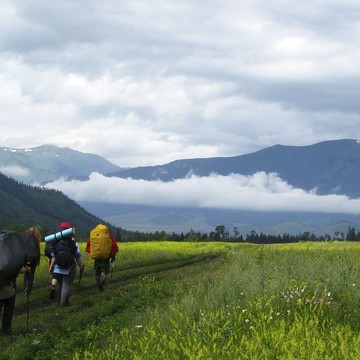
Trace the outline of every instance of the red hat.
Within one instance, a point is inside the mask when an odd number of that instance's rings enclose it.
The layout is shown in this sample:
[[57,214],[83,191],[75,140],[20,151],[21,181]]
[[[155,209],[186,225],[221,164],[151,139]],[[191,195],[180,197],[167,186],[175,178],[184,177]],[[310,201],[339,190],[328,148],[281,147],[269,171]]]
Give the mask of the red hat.
[[61,228],[68,229],[66,228],[71,228],[72,226],[73,225],[69,222],[62,222],[58,223],[58,226]]

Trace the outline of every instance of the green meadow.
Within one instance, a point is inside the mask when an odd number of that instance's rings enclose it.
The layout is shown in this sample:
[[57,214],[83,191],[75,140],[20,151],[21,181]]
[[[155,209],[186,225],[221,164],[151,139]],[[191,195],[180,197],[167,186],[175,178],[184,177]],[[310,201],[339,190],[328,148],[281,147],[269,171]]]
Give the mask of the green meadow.
[[[91,259],[84,255],[86,267],[82,278],[77,277],[73,285],[69,307],[61,307],[48,298],[50,279],[47,260],[44,256],[37,271],[33,292],[29,298],[21,291],[22,277],[18,277],[18,294],[12,336],[0,336],[0,359],[178,359],[360,359],[360,244],[348,242],[305,242],[293,244],[256,245],[247,243],[191,242],[165,242],[150,242],[119,243],[119,255],[108,277],[108,283],[104,292],[97,291]],[[81,243],[83,255],[85,244]]]

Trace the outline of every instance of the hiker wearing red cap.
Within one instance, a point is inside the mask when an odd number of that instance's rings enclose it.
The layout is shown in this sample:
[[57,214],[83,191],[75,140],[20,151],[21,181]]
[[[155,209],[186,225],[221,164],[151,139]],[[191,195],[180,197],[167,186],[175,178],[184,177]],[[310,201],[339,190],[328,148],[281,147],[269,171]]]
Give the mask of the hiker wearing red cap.
[[[58,301],[60,305],[69,305],[70,289],[76,274],[76,265],[78,265],[81,272],[84,270],[84,266],[82,262],[80,250],[72,234],[69,235],[55,242],[51,256],[50,266],[49,270],[52,274],[52,287],[50,297],[55,298],[56,289],[58,289]],[[63,230],[70,228],[72,224],[67,222],[62,222],[57,225]]]
[[71,228],[73,227],[72,223],[68,222],[59,222],[58,225],[59,228],[62,229],[66,229]]
[[[50,296],[49,294],[50,299],[55,299],[57,285],[58,281],[57,280],[57,276],[54,276],[54,272],[55,262],[52,260],[54,256],[54,249],[56,245],[56,242],[52,243],[48,242],[45,249],[45,254],[49,259],[49,273],[52,275],[51,282]],[[71,228],[73,227],[72,223],[68,222],[59,222],[58,225],[58,229],[56,230],[60,231]]]

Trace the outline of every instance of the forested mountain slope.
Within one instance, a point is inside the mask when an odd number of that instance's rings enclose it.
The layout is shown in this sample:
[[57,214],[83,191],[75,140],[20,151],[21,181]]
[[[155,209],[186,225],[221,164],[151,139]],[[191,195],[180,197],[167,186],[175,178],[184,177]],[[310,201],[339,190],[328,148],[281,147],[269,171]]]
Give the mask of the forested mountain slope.
[[98,224],[104,221],[88,212],[81,207],[74,201],[70,199],[61,192],[23,184],[0,173],[0,228],[7,228],[14,225],[22,225],[28,227],[35,225],[40,225],[48,227],[49,231],[55,228],[59,221],[68,221],[72,222],[77,231],[86,232]]

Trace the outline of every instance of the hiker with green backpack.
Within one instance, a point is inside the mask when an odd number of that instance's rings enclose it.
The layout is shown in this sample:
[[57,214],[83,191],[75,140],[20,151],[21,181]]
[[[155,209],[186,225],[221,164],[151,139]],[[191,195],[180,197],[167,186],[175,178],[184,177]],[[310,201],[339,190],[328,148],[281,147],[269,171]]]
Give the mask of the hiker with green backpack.
[[[8,279],[7,284],[3,286],[0,290],[0,313],[3,312],[2,319],[2,323],[1,332],[6,335],[10,335],[12,330],[12,320],[15,308],[16,296],[16,276]],[[19,270],[19,274],[26,274],[32,271],[31,267],[25,266]]]
[[[14,312],[16,299],[16,280],[19,274],[24,273],[28,274],[34,271],[29,265],[29,264],[38,262],[40,258],[40,252],[38,240],[28,236],[28,234],[10,230],[1,230],[0,233],[0,312],[2,312],[2,323],[1,332],[5,334],[11,334],[12,320]],[[27,292],[28,296],[29,301],[29,292]]]
[[118,252],[118,246],[113,236],[110,232],[109,228],[106,225],[100,224],[90,231],[90,237],[87,243],[86,247],[86,251],[94,261],[95,276],[96,282],[100,291],[104,291],[104,287],[106,282],[106,277],[110,270],[110,261],[113,265],[115,259]]

